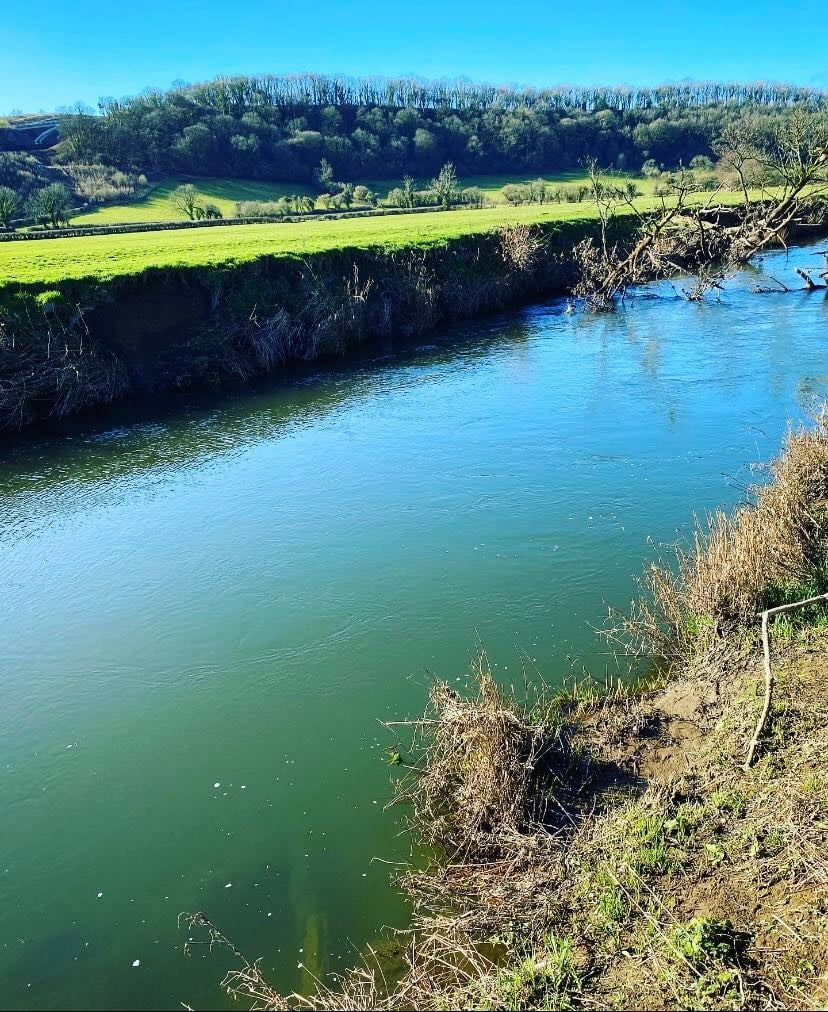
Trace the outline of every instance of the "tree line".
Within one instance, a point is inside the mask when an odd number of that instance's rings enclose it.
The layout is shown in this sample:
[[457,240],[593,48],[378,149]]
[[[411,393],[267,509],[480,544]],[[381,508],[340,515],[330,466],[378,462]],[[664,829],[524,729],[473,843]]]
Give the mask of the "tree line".
[[433,176],[450,160],[460,174],[553,172],[575,168],[589,157],[620,170],[637,170],[648,160],[661,167],[687,163],[696,156],[711,156],[714,142],[729,126],[745,120],[771,131],[796,108],[812,110],[826,107],[825,92],[788,85],[707,83],[667,85],[652,89],[598,88],[516,89],[462,81],[425,82],[414,79],[351,78],[305,75],[220,78],[206,83],[149,91],[131,98],[102,100],[97,111],[80,107],[64,113],[56,155],[59,162],[105,164],[131,172],[212,175],[310,183],[323,158],[338,178],[354,182],[372,178]]

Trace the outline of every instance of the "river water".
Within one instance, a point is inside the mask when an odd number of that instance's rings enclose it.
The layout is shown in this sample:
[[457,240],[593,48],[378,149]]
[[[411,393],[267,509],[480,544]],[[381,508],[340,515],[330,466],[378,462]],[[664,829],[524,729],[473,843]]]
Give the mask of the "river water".
[[[539,673],[552,684],[586,667],[600,676],[613,662],[594,632],[610,605],[625,606],[644,563],[698,512],[739,500],[744,484],[762,477],[751,465],[777,451],[787,421],[828,384],[828,304],[821,294],[755,295],[753,271],[734,280],[720,303],[690,305],[665,284],[643,292],[611,317],[567,314],[561,300],[454,328],[414,345],[390,342],[357,360],[221,399],[187,398],[166,413],[157,408],[121,409],[57,434],[27,435],[0,448],[0,1000],[3,1008],[221,1008],[229,1002],[216,986],[228,961],[220,954],[185,957],[178,912],[202,909],[283,987],[307,986],[307,973],[342,967],[389,925],[405,924],[405,907],[389,883],[390,864],[409,853],[389,800],[388,734],[378,721],[420,713],[432,673],[463,682],[474,651],[485,646],[499,677],[508,682]],[[765,257],[765,271],[792,280],[794,264],[816,264],[811,249]]]

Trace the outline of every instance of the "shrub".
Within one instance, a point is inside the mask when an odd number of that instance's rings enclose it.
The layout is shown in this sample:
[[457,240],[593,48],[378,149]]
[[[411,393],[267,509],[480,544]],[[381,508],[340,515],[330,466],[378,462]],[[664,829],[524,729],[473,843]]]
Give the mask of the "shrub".
[[377,195],[365,185],[358,185],[354,187],[353,194],[354,198],[357,203],[364,204],[373,207],[377,206],[378,200]]
[[474,207],[482,207],[486,201],[485,193],[480,187],[465,187],[460,194],[461,202],[466,205]]
[[0,225],[6,228],[10,227],[12,220],[18,212],[20,202],[17,193],[9,187],[0,185]]

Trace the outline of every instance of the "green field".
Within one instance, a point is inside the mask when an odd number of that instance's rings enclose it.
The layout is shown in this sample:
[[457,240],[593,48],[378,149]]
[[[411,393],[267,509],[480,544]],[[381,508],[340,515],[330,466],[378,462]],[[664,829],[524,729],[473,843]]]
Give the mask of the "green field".
[[514,208],[502,207],[478,210],[438,211],[423,213],[344,219],[311,219],[307,221],[211,227],[0,243],[0,283],[46,283],[91,277],[103,279],[138,273],[154,267],[225,265],[253,260],[264,255],[299,256],[342,248],[430,246],[459,236],[487,231],[506,224],[585,219],[592,216],[589,204],[565,204]]
[[[320,252],[346,248],[429,246],[467,234],[481,233],[507,224],[584,220],[597,216],[593,203],[487,208],[343,219],[324,218],[295,222],[210,227],[0,243],[0,285],[20,283],[50,284],[64,280],[87,278],[103,279],[140,273],[147,269],[183,266],[218,266],[251,261],[266,255],[298,257]],[[661,205],[655,198],[640,198],[638,207],[643,211]],[[723,194],[721,198],[739,200],[738,195]]]
[[[589,184],[588,176],[583,170],[566,172],[525,176],[507,175],[473,175],[460,177],[459,182],[461,187],[476,187],[482,190],[487,199],[497,204],[506,204],[501,191],[503,187],[509,184],[527,184],[539,178],[551,186],[561,186],[572,187]],[[391,189],[400,186],[400,180],[376,179],[366,181],[365,185],[376,192],[384,200]],[[643,194],[651,195],[656,182],[654,179],[622,174],[613,178],[617,181],[619,178],[633,180]],[[431,181],[425,178],[415,180],[418,189],[426,189]]]
[[[183,220],[185,216],[171,205],[169,197],[173,189],[185,182],[193,182],[203,202],[212,202],[220,208],[225,217],[233,217],[237,202],[247,200],[274,201],[282,197],[296,194],[311,195],[315,192],[312,187],[299,183],[272,183],[259,181],[216,178],[188,180],[182,177],[167,177],[154,184],[148,194],[140,199],[107,205],[74,216],[70,223],[80,225],[103,225],[178,220]],[[487,199],[497,204],[505,204],[501,191],[503,186],[512,183],[527,183],[539,177],[551,185],[575,186],[588,183],[587,176],[581,171],[539,176],[525,177],[505,175],[484,175],[461,177],[461,187],[475,186],[483,191]],[[384,200],[390,190],[400,185],[400,179],[367,180],[366,185]],[[636,178],[635,183],[644,194],[651,194],[654,183],[651,179]],[[429,183],[428,179],[416,180],[418,188],[425,189]]]
[[207,178],[189,181],[179,177],[168,177],[153,185],[147,196],[137,200],[103,206],[76,216],[71,220],[74,225],[102,225],[158,221],[181,220],[186,217],[172,205],[169,198],[171,192],[185,181],[194,183],[203,202],[211,202],[217,205],[225,217],[233,217],[236,202],[245,200],[274,201],[286,195],[314,193],[312,187],[298,183],[271,183],[259,181]]

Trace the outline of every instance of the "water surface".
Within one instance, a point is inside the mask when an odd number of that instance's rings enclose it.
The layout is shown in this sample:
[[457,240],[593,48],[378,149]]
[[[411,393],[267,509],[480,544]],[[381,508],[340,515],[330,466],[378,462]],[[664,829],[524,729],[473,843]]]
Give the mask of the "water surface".
[[[399,342],[355,362],[212,402],[192,397],[173,412],[123,410],[69,427],[65,436],[28,435],[0,449],[0,1001],[5,1008],[217,1008],[228,1004],[216,986],[226,964],[222,957],[184,958],[178,911],[203,909],[284,988],[306,984],[299,962],[317,971],[341,966],[387,925],[405,924],[405,907],[388,884],[389,864],[409,853],[394,814],[382,810],[389,797],[388,736],[378,721],[416,714],[424,705],[430,672],[461,680],[481,643],[505,682],[540,673],[552,683],[585,667],[600,674],[613,663],[593,631],[610,605],[625,606],[643,563],[697,512],[739,499],[756,463],[777,450],[787,420],[826,388],[828,306],[821,295],[752,295],[745,274],[718,304],[688,305],[667,285],[643,293],[612,317],[568,316],[559,300],[443,332],[414,347]],[[793,264],[816,262],[803,250],[767,258],[766,270],[791,279]]]

